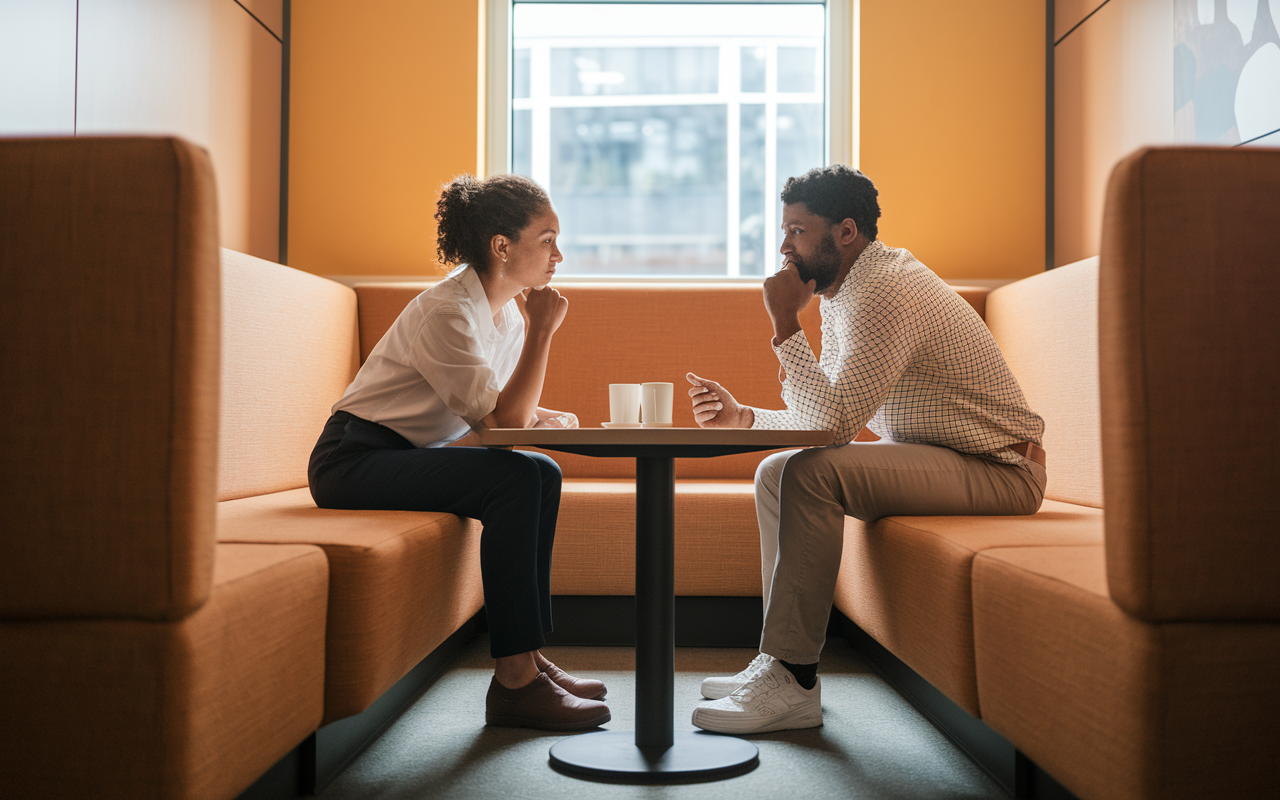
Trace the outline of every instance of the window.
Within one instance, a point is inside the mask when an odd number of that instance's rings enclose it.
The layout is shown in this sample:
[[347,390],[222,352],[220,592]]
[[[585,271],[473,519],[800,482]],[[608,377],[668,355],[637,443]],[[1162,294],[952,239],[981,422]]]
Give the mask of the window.
[[[509,12],[508,87],[503,87],[501,116],[491,113],[489,172],[509,170],[532,177],[549,190],[562,220],[563,276],[762,277],[777,269],[780,240],[778,193],[787,177],[851,155],[849,145],[828,148],[833,130],[828,73],[831,11],[845,12],[847,2],[832,10],[822,3],[563,3],[493,0],[489,23]],[[504,66],[490,59],[491,74]],[[850,79],[839,90],[847,96]]]

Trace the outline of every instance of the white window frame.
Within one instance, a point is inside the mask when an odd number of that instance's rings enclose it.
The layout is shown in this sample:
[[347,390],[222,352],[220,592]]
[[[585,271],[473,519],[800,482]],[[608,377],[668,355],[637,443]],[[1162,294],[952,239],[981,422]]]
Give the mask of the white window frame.
[[[512,23],[514,0],[478,0],[480,17],[479,34],[480,95],[478,121],[477,173],[485,176],[507,172],[511,169],[511,87],[513,40]],[[860,0],[812,0],[826,5],[825,88],[825,147],[827,163],[841,163],[857,166],[859,157],[859,104],[856,97],[859,81]],[[730,242],[728,253],[728,277],[690,276],[691,279],[717,281],[737,278],[737,242]],[[738,196],[732,184],[729,188],[730,203],[736,204]],[[632,276],[626,280],[657,280],[643,276]],[[585,280],[599,280],[591,276],[565,276]],[[752,276],[744,280],[761,281],[764,276]],[[662,276],[661,280],[669,280],[676,276]],[[736,176],[730,176],[731,183],[736,185]],[[633,0],[639,5],[647,0]]]

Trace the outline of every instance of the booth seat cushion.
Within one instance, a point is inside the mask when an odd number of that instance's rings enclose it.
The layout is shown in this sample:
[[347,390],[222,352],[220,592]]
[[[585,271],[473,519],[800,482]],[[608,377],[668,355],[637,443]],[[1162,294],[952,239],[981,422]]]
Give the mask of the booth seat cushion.
[[306,543],[321,546],[329,561],[329,610],[327,627],[324,723],[362,711],[484,606],[479,564],[479,523],[449,514],[401,511],[359,511],[318,509],[306,488],[218,503],[218,536],[223,542]]
[[1043,443],[1048,455],[1046,498],[1102,508],[1101,428],[1099,406],[1098,314],[1098,259],[1093,257],[997,288],[988,298],[986,321],[1030,406],[1046,420]]
[[975,672],[971,586],[971,569],[975,555],[992,548],[1042,548],[1049,545],[1102,545],[1103,517],[1100,509],[1046,500],[1038,514],[1026,516],[889,517],[869,523],[846,517],[845,541],[835,597],[835,607],[955,702],[975,716],[983,716]]
[[[679,596],[759,596],[761,592],[761,560],[752,481],[676,481],[675,492],[675,594]],[[635,565],[635,485],[632,479],[564,481],[562,502],[553,555],[552,593],[563,595],[634,595]]]
[[222,382],[218,460],[218,501],[306,487],[308,458],[335,402],[339,399],[357,370],[356,296],[352,289],[330,280],[224,248],[221,252],[222,282]]
[[0,676],[9,695],[0,707],[0,728],[9,733],[0,752],[0,773],[5,797],[63,797],[88,796],[208,798],[234,797],[318,727],[323,713],[325,619],[328,571],[324,554],[316,547],[221,544],[215,547],[212,591],[206,604],[179,622],[161,622],[133,619],[0,622]]
[[1280,697],[1276,692],[1276,665],[1280,660],[1280,624],[1239,622],[1148,624],[1126,614],[1109,598],[1103,545],[992,548],[975,557],[973,571],[973,599],[977,676],[984,720],[1078,796],[1126,799],[1263,797],[1273,795],[1280,766]]

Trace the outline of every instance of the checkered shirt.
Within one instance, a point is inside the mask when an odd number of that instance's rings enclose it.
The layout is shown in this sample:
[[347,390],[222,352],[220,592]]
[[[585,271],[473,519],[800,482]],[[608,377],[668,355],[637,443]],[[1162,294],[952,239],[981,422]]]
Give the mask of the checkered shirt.
[[1022,464],[1022,456],[1002,449],[1025,440],[1042,444],[1044,420],[1031,410],[987,326],[968,303],[904,249],[894,249],[876,240],[864,249],[833,299],[821,298],[821,358],[816,358],[802,330],[774,348],[786,376],[781,385],[785,410],[754,409],[756,428],[832,430],[837,445],[849,443],[865,425],[882,438],[894,441],[938,445],[1005,463]]

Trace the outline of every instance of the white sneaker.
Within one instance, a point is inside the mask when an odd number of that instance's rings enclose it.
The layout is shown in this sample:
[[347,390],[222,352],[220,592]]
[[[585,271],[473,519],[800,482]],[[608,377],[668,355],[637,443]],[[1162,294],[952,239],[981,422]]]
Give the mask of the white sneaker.
[[693,711],[692,724],[708,731],[732,734],[749,734],[820,726],[823,722],[820,698],[821,683],[819,678],[813,689],[807,690],[800,686],[787,668],[775,661],[758,676],[725,698],[704,703]]
[[725,677],[709,677],[704,680],[701,687],[701,692],[704,697],[712,700],[716,700],[726,697],[767,670],[774,661],[774,657],[760,652],[744,670],[733,676]]

